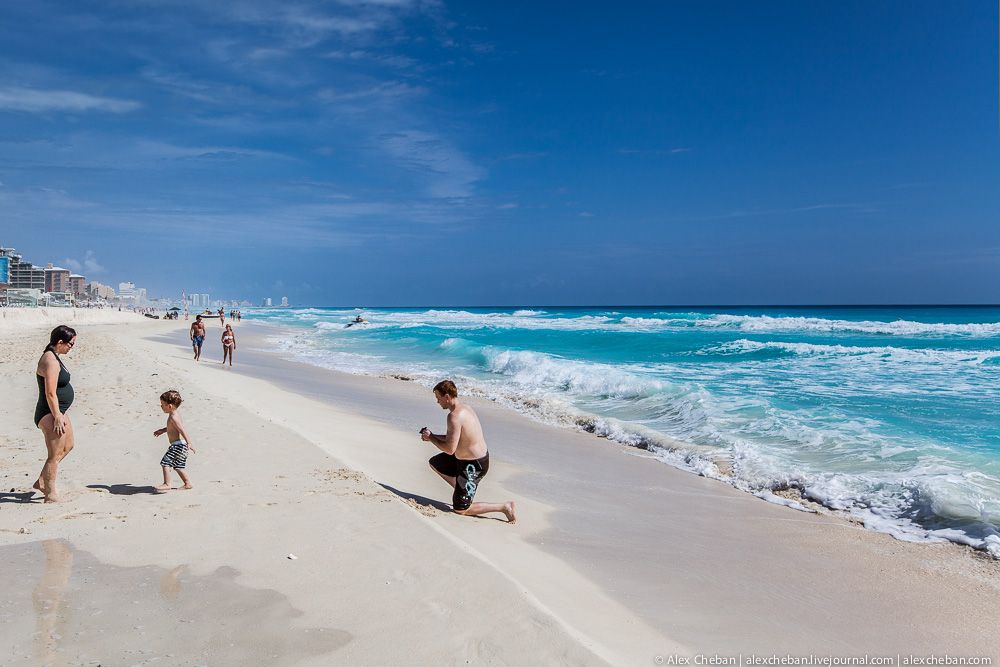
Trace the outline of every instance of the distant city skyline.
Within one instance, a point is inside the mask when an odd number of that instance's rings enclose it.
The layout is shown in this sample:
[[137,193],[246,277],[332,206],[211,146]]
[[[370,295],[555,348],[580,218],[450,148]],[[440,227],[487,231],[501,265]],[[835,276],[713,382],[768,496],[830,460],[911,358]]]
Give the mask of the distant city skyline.
[[[0,257],[8,261],[7,267],[13,282],[7,285],[14,288],[25,287],[32,287],[45,292],[71,292],[82,298],[85,286],[92,285],[96,290],[107,289],[114,296],[143,301],[148,297],[148,290],[129,280],[119,282],[117,291],[110,285],[106,285],[95,279],[77,273],[58,265],[59,260],[32,257],[15,246],[4,246],[0,243]],[[19,269],[10,270],[9,260],[15,261],[19,256],[21,271],[25,265],[32,267],[40,274],[37,281],[18,280],[13,274]],[[77,262],[65,259],[60,262],[72,266],[75,271],[95,271],[107,280],[108,270],[91,262],[84,268]],[[211,300],[208,293],[191,293],[188,297],[196,297],[200,303],[208,304]],[[180,302],[184,293],[182,289],[178,295],[165,294],[156,296],[155,299],[170,299]],[[227,302],[246,301],[246,298],[220,300]],[[87,251],[87,257],[93,257],[93,251]],[[0,286],[3,279],[0,274]]]
[[652,3],[554,5],[550,3],[464,3],[433,0],[196,3],[86,4],[58,1],[0,6],[0,235],[3,242],[98,281],[135,280],[157,296],[192,291],[312,305],[749,304],[987,303],[1000,301],[1000,134],[997,127],[997,3],[868,2]]

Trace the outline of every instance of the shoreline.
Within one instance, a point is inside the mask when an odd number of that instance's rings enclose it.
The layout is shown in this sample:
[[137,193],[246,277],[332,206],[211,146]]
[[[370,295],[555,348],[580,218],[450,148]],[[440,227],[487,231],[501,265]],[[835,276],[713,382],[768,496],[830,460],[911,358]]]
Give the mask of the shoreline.
[[[638,423],[630,423],[565,406],[555,409],[537,397],[486,388],[473,378],[471,388],[465,385],[465,396],[473,396],[542,425],[594,435],[616,445],[624,445],[640,456],[648,456],[676,469],[719,481],[741,492],[770,503],[807,513],[820,513],[902,541],[924,544],[952,544],[967,548],[1000,564],[1000,542],[994,534],[983,538],[956,530],[942,530],[909,523],[901,519],[887,519],[863,509],[842,509],[809,495],[804,484],[797,475],[779,471],[779,482],[769,488],[753,486],[749,481],[733,474],[735,463],[731,452],[723,452],[650,429]],[[437,381],[420,374],[399,370],[365,371],[353,372],[309,360],[286,350],[271,351],[287,360],[348,377],[362,377],[415,383],[428,389]],[[264,335],[292,338],[302,335],[303,330],[278,323],[249,319],[247,324]]]
[[[494,465],[477,500],[517,499],[520,508],[518,525],[455,516],[445,511],[450,495],[425,464],[432,451],[414,435],[420,424],[439,429],[444,417],[425,389],[408,382],[342,374],[253,351],[254,326],[241,330],[235,368],[221,368],[212,325],[202,364],[191,362],[184,321],[166,326],[95,328],[84,335],[105,340],[108,369],[123,366],[117,385],[98,384],[79,395],[146,415],[143,422],[160,420],[146,402],[131,408],[137,384],[176,381],[191,404],[193,428],[214,430],[221,443],[194,457],[195,504],[202,494],[224,493],[226,499],[216,508],[226,520],[249,527],[264,523],[294,544],[328,542],[327,531],[349,536],[362,574],[377,562],[406,571],[425,553],[472,559],[477,574],[463,591],[484,605],[500,598],[513,618],[547,618],[555,663],[647,663],[654,655],[708,653],[935,653],[1000,655],[1000,646],[975,630],[1000,621],[994,602],[1000,586],[997,568],[958,546],[903,543],[834,518],[797,512],[756,499],[725,484],[645,460],[635,450],[593,435],[545,426],[500,406],[473,398],[486,429]],[[121,552],[122,534],[83,529],[106,502],[134,499],[142,511],[129,509],[128,527],[147,537],[151,527],[138,527],[163,500],[189,503],[184,491],[164,498],[95,493],[76,487],[66,509],[40,506],[27,534],[17,533],[20,505],[0,505],[0,535],[15,543],[59,535],[59,528],[72,528],[74,548],[86,550],[102,562],[133,566],[205,561],[242,562],[240,578],[282,591],[309,621],[331,612],[320,598],[332,583],[287,581],[244,549],[212,542],[207,551],[153,537],[163,551]],[[64,467],[67,481],[82,473],[97,448],[127,447],[125,467],[155,480],[159,442],[130,449],[136,426],[98,421]],[[217,491],[208,470],[223,463],[211,450],[224,444],[232,454],[252,460],[233,462],[238,472],[260,478],[256,465],[298,466],[305,483],[285,492],[282,481],[223,480]],[[346,626],[379,620],[394,628],[408,617],[373,607],[365,587],[354,601],[354,617],[337,620],[353,637],[345,653],[365,662],[379,653]],[[363,495],[314,496],[316,466],[324,458]],[[37,455],[37,433],[21,428],[13,444]],[[71,370],[87,381],[87,345],[71,358]],[[523,624],[513,641],[538,651]],[[464,619],[452,619],[448,632],[472,631]],[[318,500],[339,522],[329,523],[314,509]],[[442,575],[436,568],[424,573],[430,591]],[[567,658],[570,645],[587,649],[589,657]],[[209,519],[199,535],[218,528],[218,519]],[[287,444],[291,461],[271,450]],[[434,647],[421,646],[418,656],[435,656]],[[497,644],[499,631],[478,629]],[[502,592],[517,591],[518,602]],[[428,545],[449,544],[443,552]]]
[[[700,577],[740,589],[763,571],[769,573],[777,590],[788,590],[786,568],[795,573],[788,577],[820,599],[840,599],[840,612],[856,614],[854,622],[838,621],[840,639],[828,642],[832,649],[858,645],[857,638],[868,636],[874,648],[887,642],[871,629],[881,616],[874,608],[914,595],[906,590],[910,576],[936,571],[961,589],[978,589],[978,607],[989,616],[999,616],[986,608],[990,593],[1000,592],[1000,564],[981,551],[954,543],[909,543],[859,526],[853,520],[827,512],[812,515],[767,502],[718,480],[701,477],[657,461],[655,467],[633,448],[591,434],[549,426],[486,400],[472,399],[487,429],[492,452],[518,470],[512,480],[502,480],[507,490],[557,507],[552,522],[565,526],[538,537],[533,544],[561,557],[653,624],[666,618],[682,626],[659,597],[670,598],[676,591],[656,584],[662,573],[643,559],[640,567],[607,551],[607,542],[626,544],[654,558],[669,534],[688,536],[690,544],[669,544],[670,559],[682,572],[684,564],[704,558],[698,547],[711,549],[706,562],[697,567]],[[311,398],[321,397],[407,433],[420,420],[406,417],[421,409],[429,390],[412,382],[346,374],[284,359],[275,351],[253,358],[245,371]],[[561,465],[558,455],[543,457],[542,470],[532,470],[542,452],[510,450],[497,454],[497,432],[501,440],[514,441],[531,439],[564,445],[569,457],[594,456],[600,463],[581,471],[595,476],[589,482],[604,489],[608,501],[626,501],[621,514],[599,522],[600,530],[590,530],[596,523],[563,509],[581,500],[576,494],[552,491],[544,467]],[[887,597],[862,613],[850,608],[836,581],[814,586],[830,570],[843,566],[846,561],[856,583],[879,591]],[[699,519],[710,525],[729,514],[732,522],[769,525],[769,529],[741,530],[753,536],[712,535],[696,524]],[[677,521],[656,517],[635,518],[626,509],[635,506],[639,512],[655,512],[655,507],[642,507],[652,499],[667,507],[677,497],[690,499]],[[764,551],[775,548],[778,564],[767,563],[767,553],[751,566],[718,556],[717,551],[747,546]],[[637,478],[648,492],[631,492],[634,505],[621,498],[622,486],[604,482],[599,473],[624,468],[627,490]],[[688,626],[683,633],[670,635],[686,645],[719,646],[720,641]],[[812,613],[810,605],[785,601],[781,615],[793,626]],[[805,650],[815,647],[826,632],[789,643]],[[946,596],[939,580],[927,587],[925,602]],[[253,346],[253,322],[241,337],[244,360]],[[718,590],[712,606],[717,614],[734,605]],[[705,566],[714,569],[732,568],[743,576],[705,575]],[[929,645],[911,626],[907,642],[912,646]],[[684,589],[690,603],[705,595],[701,591]],[[745,613],[753,613],[755,600],[752,596],[743,599]],[[375,461],[358,463],[369,474],[379,463]],[[601,499],[587,498],[599,516]],[[740,614],[730,610],[722,615],[736,621]],[[745,649],[748,644],[733,642],[730,650]],[[885,580],[885,572],[895,568],[903,570]],[[925,618],[940,614],[924,608]],[[900,649],[903,638],[889,640]],[[626,562],[635,577],[621,570]],[[614,527],[616,534],[610,540],[606,532]],[[749,631],[743,641],[750,641],[756,634]],[[956,611],[964,603],[951,600]],[[766,598],[771,593],[755,590]],[[876,574],[869,559],[875,559]]]

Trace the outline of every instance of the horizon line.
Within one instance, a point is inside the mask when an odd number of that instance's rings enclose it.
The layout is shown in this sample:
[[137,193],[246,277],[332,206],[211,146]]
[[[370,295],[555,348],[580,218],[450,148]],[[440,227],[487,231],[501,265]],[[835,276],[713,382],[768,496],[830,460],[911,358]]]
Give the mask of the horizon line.
[[979,308],[1000,307],[1000,303],[880,303],[858,304],[749,304],[745,305],[731,304],[590,304],[579,305],[559,304],[487,304],[483,305],[465,304],[440,304],[394,305],[377,304],[368,306],[344,305],[289,304],[288,306],[263,306],[255,305],[249,307],[278,309],[289,308],[332,308],[345,309],[406,308],[544,308],[713,308],[878,308]]

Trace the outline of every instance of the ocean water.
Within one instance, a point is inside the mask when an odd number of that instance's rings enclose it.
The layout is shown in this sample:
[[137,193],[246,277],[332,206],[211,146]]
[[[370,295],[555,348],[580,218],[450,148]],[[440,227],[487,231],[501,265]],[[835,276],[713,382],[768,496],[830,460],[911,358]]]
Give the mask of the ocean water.
[[968,307],[687,309],[683,308],[538,308],[528,309],[364,309],[368,325],[346,326],[361,310],[327,308],[257,309],[246,313],[248,320],[291,328],[294,334],[273,336],[276,348],[300,361],[355,374],[404,375],[428,385],[449,376],[466,392],[484,396],[550,424],[586,430],[652,452],[664,462],[723,480],[766,499],[806,509],[796,496],[854,515],[870,527],[908,541],[953,540],[1000,556],[1000,308]]

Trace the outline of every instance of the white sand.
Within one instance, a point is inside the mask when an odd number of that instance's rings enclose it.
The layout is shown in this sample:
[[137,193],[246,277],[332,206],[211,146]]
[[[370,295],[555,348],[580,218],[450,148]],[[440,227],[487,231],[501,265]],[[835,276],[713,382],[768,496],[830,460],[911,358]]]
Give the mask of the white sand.
[[119,323],[134,322],[149,319],[140,314],[110,308],[106,309],[42,307],[38,308],[0,308],[0,331],[20,331],[35,327],[51,329],[60,324],[66,324],[72,327],[86,324]]
[[[36,665],[42,655],[81,656],[116,664],[172,654],[213,664],[245,664],[245,656],[279,655],[270,664],[381,663],[402,658],[416,663],[556,664],[651,664],[655,655],[745,651],[849,654],[906,652],[996,655],[999,581],[997,565],[954,545],[907,545],[830,517],[809,515],[758,501],[729,487],[629,455],[626,449],[592,436],[553,430],[477,401],[491,442],[492,468],[477,500],[518,499],[519,524],[460,517],[441,511],[450,494],[425,465],[434,450],[415,435],[424,422],[440,431],[444,416],[419,386],[338,375],[253,355],[245,326],[235,369],[220,368],[216,328],[210,324],[204,363],[190,361],[183,321],[78,327],[80,342],[67,360],[78,396],[71,410],[79,443],[60,471],[61,505],[13,502],[24,495],[0,494],[0,545],[19,566],[1,571],[0,582],[10,593],[0,609],[0,652]],[[43,443],[30,418],[36,394],[32,370],[46,337],[37,329],[30,335],[0,333],[4,417],[0,425],[2,491],[28,489],[43,459]],[[184,415],[199,451],[188,459],[195,490],[149,495],[166,442],[149,435],[164,422],[155,397],[169,387],[185,395]]]
[[[254,414],[219,392],[207,365],[196,369],[181,353],[159,358],[137,335],[179,325],[166,322],[142,322],[130,325],[78,327],[78,344],[66,360],[78,398],[69,412],[77,432],[77,446],[61,467],[58,487],[67,499],[59,504],[22,503],[43,459],[41,434],[30,421],[36,395],[33,366],[45,342],[45,331],[0,337],[4,406],[0,443],[5,454],[0,465],[0,548],[17,567],[0,568],[0,656],[16,656],[20,664],[40,664],[48,660],[136,664],[159,657],[162,664],[382,664],[417,658],[421,663],[556,664],[602,664],[592,640],[574,635],[511,580],[425,521],[389,492],[267,416]],[[194,490],[149,494],[160,477],[158,462],[168,443],[150,434],[165,422],[156,397],[166,388],[178,388],[186,400],[182,410],[198,452],[188,458]],[[253,647],[263,640],[279,657],[271,658]],[[262,394],[251,401],[266,406],[271,398]],[[245,401],[254,386],[237,390]],[[362,432],[367,425],[360,419],[352,427]]]

